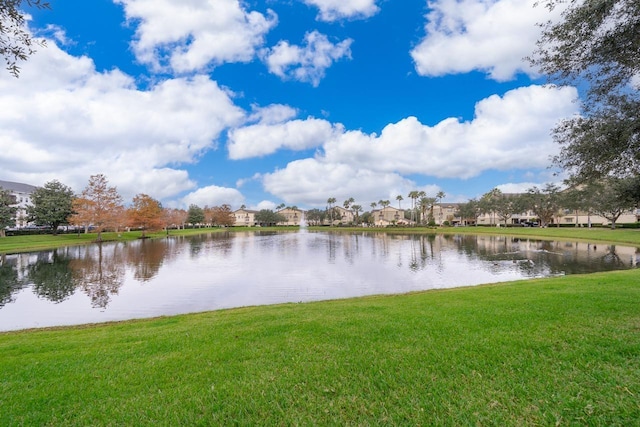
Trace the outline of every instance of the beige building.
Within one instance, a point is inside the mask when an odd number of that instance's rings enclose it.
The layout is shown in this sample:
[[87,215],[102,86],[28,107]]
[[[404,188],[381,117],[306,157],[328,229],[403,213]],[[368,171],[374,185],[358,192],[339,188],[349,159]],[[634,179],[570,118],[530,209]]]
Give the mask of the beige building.
[[436,225],[443,225],[446,221],[450,225],[468,225],[469,219],[465,220],[458,216],[457,215],[460,205],[459,203],[436,203],[433,208],[433,215]]
[[333,220],[332,220],[329,212],[327,218],[325,221],[327,225],[337,226],[338,225],[347,225],[353,223],[355,219],[354,213],[352,211],[340,206],[335,206],[332,208],[333,212]]
[[275,213],[282,215],[286,219],[285,222],[278,223],[278,225],[293,226],[299,226],[304,214],[304,211],[299,209],[289,208],[283,208]]
[[[562,210],[554,221],[562,225],[565,224],[570,225],[587,226],[591,225],[604,226],[610,226],[611,222],[602,216],[590,214],[586,212],[571,210]],[[616,221],[616,224],[625,224],[640,222],[640,209],[634,209],[623,213]]]
[[[561,209],[553,219],[549,226],[566,225],[581,226],[585,227],[594,226],[610,226],[611,222],[602,216],[580,211],[565,209]],[[507,225],[516,225],[537,223],[539,218],[531,211],[525,212],[511,215],[506,221]],[[624,213],[617,219],[616,224],[630,224],[640,221],[640,209],[633,209]],[[505,222],[494,213],[487,213],[478,217],[478,225],[496,226],[497,224],[504,225]]]
[[372,216],[374,221],[374,225],[380,227],[384,227],[392,225],[406,225],[412,222],[405,218],[404,210],[398,209],[391,206],[387,206],[380,209],[376,209],[371,211]]
[[249,210],[241,208],[233,212],[234,218],[235,216],[235,221],[234,226],[241,226],[250,227],[258,225],[255,219],[255,216],[258,211],[253,210]]

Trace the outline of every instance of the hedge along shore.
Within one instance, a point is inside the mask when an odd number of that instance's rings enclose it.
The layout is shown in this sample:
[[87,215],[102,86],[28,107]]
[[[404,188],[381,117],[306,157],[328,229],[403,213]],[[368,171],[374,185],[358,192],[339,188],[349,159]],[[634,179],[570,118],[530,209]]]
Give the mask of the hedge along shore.
[[638,425],[640,406],[640,270],[629,270],[388,296],[376,296],[344,300],[245,308],[106,324],[0,333],[0,425],[473,425]]

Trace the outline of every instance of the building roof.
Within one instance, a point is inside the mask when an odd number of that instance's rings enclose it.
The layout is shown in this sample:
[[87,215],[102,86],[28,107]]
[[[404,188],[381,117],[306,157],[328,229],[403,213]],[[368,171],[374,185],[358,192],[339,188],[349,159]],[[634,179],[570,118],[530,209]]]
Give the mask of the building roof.
[[15,192],[26,193],[31,193],[38,187],[27,184],[0,180],[0,187],[3,189]]

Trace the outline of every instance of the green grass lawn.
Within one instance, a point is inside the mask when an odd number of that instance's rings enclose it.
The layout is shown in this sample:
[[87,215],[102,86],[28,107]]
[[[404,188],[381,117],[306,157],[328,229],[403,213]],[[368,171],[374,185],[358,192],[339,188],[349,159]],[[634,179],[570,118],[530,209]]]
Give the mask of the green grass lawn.
[[[585,240],[624,244],[640,247],[640,229],[619,229],[613,230],[606,228],[557,228],[553,227],[545,228],[533,228],[515,227],[511,228],[497,227],[480,227],[410,228],[360,228],[338,227],[311,227],[310,230],[320,231],[349,232],[420,233],[477,234],[495,234],[552,239]],[[93,244],[98,236],[94,233],[83,234],[15,236],[0,238],[0,254],[25,252],[52,249],[57,247],[88,244]],[[181,230],[171,230],[169,234],[173,236],[180,235],[189,235],[218,232],[257,231],[297,231],[297,227],[280,227],[260,228],[234,227],[230,228],[201,228]],[[139,239],[141,235],[140,231],[115,233],[111,232],[102,233],[103,241],[122,241]],[[146,233],[149,238],[162,238],[168,234],[164,231]]]
[[[640,229],[624,229],[620,228],[613,230],[609,228],[603,228],[549,227],[545,228],[531,227],[446,227],[429,228],[417,227],[415,228],[387,228],[383,229],[357,228],[334,228],[331,230],[354,231],[383,231],[389,233],[403,233],[401,234],[414,233],[469,234],[483,234],[504,235],[548,239],[599,241],[611,243],[623,244],[640,247]],[[320,231],[324,228],[316,228]]]
[[0,334],[0,425],[477,425],[578,425],[627,426],[640,424],[640,273],[633,271],[544,279],[459,289],[313,303],[256,307],[102,325],[4,333]]
[[[0,238],[0,254],[26,252],[43,250],[66,246],[82,245],[95,243],[97,239],[97,233],[81,234],[62,234],[54,235],[48,234],[20,236],[11,236]],[[139,231],[132,231],[130,232],[108,232],[102,233],[102,241],[107,242],[135,240],[141,238],[142,233]],[[175,230],[170,230],[169,235],[191,235],[223,231],[228,229],[218,228],[195,228],[197,229]],[[161,238],[167,236],[166,231],[148,232],[146,237],[153,238]],[[247,230],[244,228],[238,228],[238,230]]]
[[[99,325],[0,333],[0,425],[317,425],[564,425],[627,426],[640,425],[640,270],[530,280],[468,288],[322,302],[255,307]],[[605,241],[633,239],[639,232],[628,230],[597,230]],[[583,239],[587,230],[574,230],[571,238]]]

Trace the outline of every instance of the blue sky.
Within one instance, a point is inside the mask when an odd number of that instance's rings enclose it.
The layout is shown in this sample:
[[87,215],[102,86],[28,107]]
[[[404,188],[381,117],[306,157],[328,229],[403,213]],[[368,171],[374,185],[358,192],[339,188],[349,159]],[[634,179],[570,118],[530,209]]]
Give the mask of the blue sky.
[[553,18],[545,8],[534,8],[532,0],[182,0],[51,0],[52,11],[30,11],[29,30],[48,44],[23,64],[19,80],[3,73],[0,81],[0,179],[40,185],[55,178],[80,192],[92,174],[103,173],[129,202],[136,193],[146,193],[170,206],[229,204],[233,207],[272,208],[281,203],[307,208],[324,207],[329,196],[341,201],[351,197],[367,209],[370,203],[421,189],[432,195],[444,190],[447,202],[465,201],[497,187],[510,193],[563,178],[547,167],[559,147],[551,140],[550,129],[560,119],[578,112],[576,88],[549,88],[523,58],[532,53],[540,29],[535,24]]

